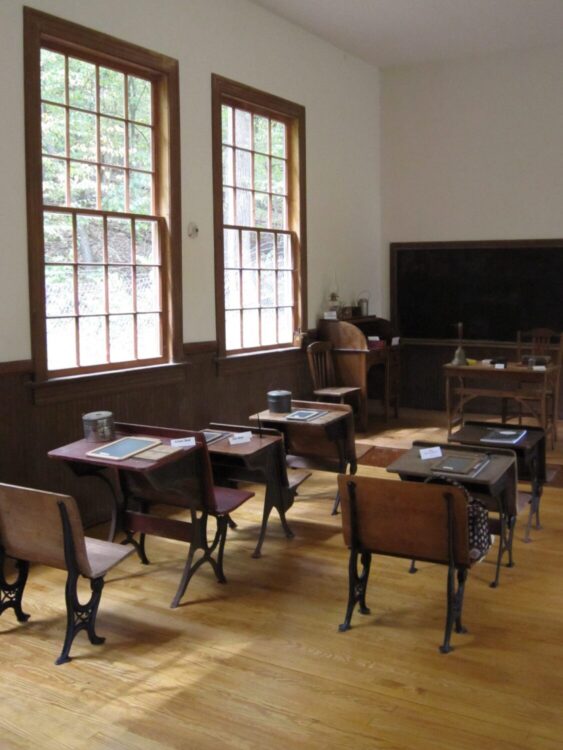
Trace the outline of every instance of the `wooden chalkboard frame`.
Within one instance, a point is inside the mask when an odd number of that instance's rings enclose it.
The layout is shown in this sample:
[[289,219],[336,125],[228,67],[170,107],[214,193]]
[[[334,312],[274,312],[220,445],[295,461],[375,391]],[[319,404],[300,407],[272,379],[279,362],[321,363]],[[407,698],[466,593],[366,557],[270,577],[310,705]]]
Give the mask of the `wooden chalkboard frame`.
[[[422,341],[437,341],[454,340],[457,333],[451,320],[451,336],[422,336],[409,334],[409,331],[401,330],[401,321],[403,317],[401,307],[402,302],[399,275],[400,255],[406,251],[413,252],[431,255],[428,251],[443,250],[453,253],[463,253],[467,255],[476,250],[483,250],[501,253],[506,253],[516,250],[523,250],[530,251],[530,259],[534,250],[553,251],[558,265],[563,262],[563,239],[543,239],[533,240],[521,240],[460,241],[442,242],[418,242],[390,243],[390,271],[391,317],[392,323],[403,338],[410,338]],[[514,321],[514,330],[510,337],[476,337],[471,335],[471,327],[467,321],[463,321],[466,325],[463,336],[474,341],[515,341],[518,322]],[[560,322],[558,327],[563,330],[563,292],[553,301],[553,305],[559,305],[560,309],[557,317]],[[545,325],[545,323],[536,322],[533,327]],[[563,290],[563,276],[560,283]]]

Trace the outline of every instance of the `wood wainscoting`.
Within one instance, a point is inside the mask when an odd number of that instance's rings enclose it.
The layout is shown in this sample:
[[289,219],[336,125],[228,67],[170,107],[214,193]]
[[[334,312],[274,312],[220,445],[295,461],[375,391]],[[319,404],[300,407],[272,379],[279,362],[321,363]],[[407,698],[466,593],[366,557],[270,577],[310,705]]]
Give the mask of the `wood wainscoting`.
[[82,414],[98,410],[110,410],[118,421],[193,429],[203,428],[211,421],[246,424],[249,415],[266,407],[266,391],[278,388],[291,390],[296,398],[308,398],[311,388],[305,353],[296,349],[245,358],[232,366],[217,362],[216,342],[204,342],[184,346],[185,362],[180,364],[64,380],[48,384],[33,384],[33,364],[29,361],[0,363],[0,423],[2,432],[0,458],[0,481],[41,489],[71,494],[77,499],[86,527],[109,518],[110,504],[109,488],[95,478],[75,478],[65,465],[47,458],[47,451],[82,437]]

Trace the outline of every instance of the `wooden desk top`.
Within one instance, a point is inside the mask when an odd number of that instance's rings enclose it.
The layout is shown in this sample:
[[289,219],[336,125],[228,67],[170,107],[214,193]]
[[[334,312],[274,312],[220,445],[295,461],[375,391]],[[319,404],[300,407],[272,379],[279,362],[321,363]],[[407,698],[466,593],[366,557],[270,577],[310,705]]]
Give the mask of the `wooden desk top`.
[[319,428],[346,418],[351,411],[345,410],[328,410],[326,403],[318,402],[313,405],[303,406],[297,406],[291,411],[314,409],[327,412],[309,420],[299,420],[287,419],[292,412],[282,413],[271,412],[270,410],[265,410],[250,416],[250,421],[254,423],[262,422],[291,425],[298,425],[309,428]]
[[[440,446],[442,450],[442,456],[434,459],[421,459],[420,454],[420,446],[414,446],[387,467],[387,472],[423,478],[431,476],[445,476],[461,483],[469,482],[489,486],[496,484],[510,468],[514,466],[516,460],[514,455],[507,452],[503,453],[492,453],[490,448],[465,448],[461,446],[451,447]],[[478,453],[489,456],[489,462],[473,476],[471,472],[467,474],[456,474],[448,472],[439,473],[431,470],[445,457],[458,455],[467,456],[468,452]]]
[[509,362],[505,368],[497,368],[491,364],[478,363],[474,365],[455,365],[451,363],[443,364],[444,373],[449,376],[453,375],[464,376],[472,375],[480,376],[485,375],[494,377],[504,375],[536,380],[540,380],[547,374],[551,374],[557,370],[557,365],[550,363],[541,370],[536,370],[522,364],[514,362]]
[[[157,461],[144,459],[134,456],[121,460],[113,460],[98,456],[88,456],[87,453],[97,448],[103,447],[104,443],[98,442],[96,443],[82,439],[69,444],[52,450],[47,453],[49,458],[73,462],[77,462],[110,468],[141,473],[149,472],[176,461],[183,456],[198,449],[198,445],[188,448],[181,448]],[[170,444],[170,438],[156,434],[149,435],[160,439],[162,444]],[[131,432],[116,432],[115,440],[131,434]],[[137,435],[142,436],[143,432],[138,432]]]

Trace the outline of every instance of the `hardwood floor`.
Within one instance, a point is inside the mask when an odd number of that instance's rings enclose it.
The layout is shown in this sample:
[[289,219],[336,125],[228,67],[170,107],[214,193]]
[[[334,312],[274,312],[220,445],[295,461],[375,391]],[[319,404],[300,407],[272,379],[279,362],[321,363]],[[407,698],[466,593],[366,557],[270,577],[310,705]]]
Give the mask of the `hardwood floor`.
[[[32,567],[24,599],[24,610],[32,615],[27,623],[19,624],[11,611],[1,616],[2,680],[0,691],[0,746],[3,750],[39,748],[70,750],[133,750],[248,748],[472,750],[554,750],[563,746],[563,586],[563,489],[546,487],[542,501],[543,531],[533,531],[531,544],[522,543],[522,527],[516,529],[515,568],[502,570],[500,588],[490,589],[494,554],[471,571],[467,585],[464,618],[469,634],[453,636],[454,652],[444,656],[437,651],[444,631],[446,569],[423,563],[415,576],[408,575],[406,561],[374,557],[367,600],[372,615],[354,615],[349,633],[336,632],[344,614],[347,592],[347,552],[341,539],[340,518],[330,516],[336,476],[316,472],[287,516],[296,538],[287,540],[273,517],[260,560],[251,559],[261,519],[261,496],[247,503],[235,516],[240,528],[229,532],[225,557],[226,585],[216,584],[210,569],[202,568],[191,583],[183,607],[168,609],[184,563],[186,548],[180,543],[150,538],[147,545],[152,564],[144,568],[133,556],[107,577],[98,619],[98,634],[108,637],[105,644],[94,648],[81,633],[73,646],[71,664],[54,667],[64,633],[64,573],[39,566]],[[388,432],[386,439],[396,430],[395,443],[406,440],[405,431],[431,430],[437,415],[426,415],[422,424],[406,416]],[[360,473],[383,476],[385,469],[360,466]],[[562,449],[550,453],[549,463],[561,463]]]

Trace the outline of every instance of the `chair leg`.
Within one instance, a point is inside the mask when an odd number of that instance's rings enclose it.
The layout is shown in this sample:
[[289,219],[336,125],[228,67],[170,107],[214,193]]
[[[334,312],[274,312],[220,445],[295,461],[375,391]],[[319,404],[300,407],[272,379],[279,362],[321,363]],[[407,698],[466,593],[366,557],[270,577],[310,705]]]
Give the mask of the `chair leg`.
[[[361,614],[370,614],[370,610],[366,604],[366,593],[371,563],[371,552],[366,552],[358,553],[356,549],[351,549],[349,563],[349,589],[348,602],[344,622],[339,625],[339,631],[343,632],[350,629],[350,625],[351,619],[355,605],[359,603],[359,610]],[[358,555],[360,555],[362,570],[358,575]]]
[[75,637],[82,630],[86,630],[90,642],[94,645],[99,645],[105,643],[105,638],[98,636],[95,632],[95,623],[104,584],[103,578],[90,579],[91,596],[87,604],[81,604],[78,598],[77,587],[79,576],[75,570],[69,570],[65,588],[65,597],[67,613],[67,626],[62,651],[55,664],[59,665],[71,661],[70,650]]
[[[228,526],[228,516],[217,517],[217,530],[211,546],[207,542],[206,526],[207,522],[207,515],[198,522],[198,529],[190,544],[188,555],[178,588],[170,606],[174,608],[178,607],[190,581],[195,573],[204,562],[209,562],[219,583],[227,583],[223,568],[223,556]],[[196,563],[192,564],[196,549],[201,549],[203,553]],[[211,557],[218,548],[217,559]]]
[[452,630],[455,622],[455,627],[456,633],[466,633],[467,631],[462,624],[462,614],[465,582],[467,577],[467,568],[457,568],[457,589],[455,583],[455,568],[452,564],[448,566],[447,587],[447,611],[444,637],[444,641],[439,650],[443,653],[448,653],[454,649],[450,643]]
[[7,608],[13,608],[18,622],[24,622],[28,620],[30,615],[24,613],[21,606],[22,598],[29,570],[29,563],[24,560],[16,560],[16,566],[18,573],[16,580],[12,583],[8,583],[4,573],[6,556],[3,548],[0,546],[0,616]]

